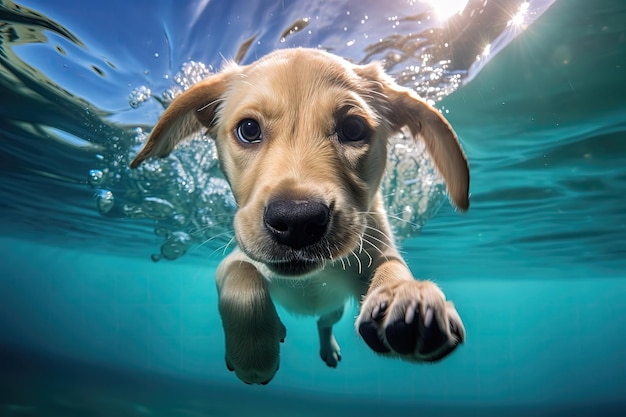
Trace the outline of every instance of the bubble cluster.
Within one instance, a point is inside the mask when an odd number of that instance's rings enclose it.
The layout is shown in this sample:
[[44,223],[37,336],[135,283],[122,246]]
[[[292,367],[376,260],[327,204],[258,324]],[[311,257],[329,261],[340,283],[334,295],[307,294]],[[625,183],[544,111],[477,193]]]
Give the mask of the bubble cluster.
[[412,138],[409,132],[404,132],[389,139],[388,166],[381,185],[390,223],[396,236],[400,238],[409,238],[416,235],[427,220],[434,216],[446,200],[447,194],[444,180],[438,173],[422,141],[417,138]]
[[191,245],[204,245],[210,242],[209,247],[214,249],[229,243],[232,236],[232,222],[236,205],[230,189],[219,168],[214,142],[205,136],[198,134],[185,143],[180,145],[170,158],[148,160],[137,169],[130,172],[134,181],[133,201],[126,204],[127,209],[124,214],[128,217],[140,217],[152,219],[157,222],[156,235],[166,239],[161,246],[160,254],[153,255],[152,260],[166,259],[172,260],[184,255]]
[[174,77],[174,81],[181,87],[186,90],[193,85],[204,79],[212,73],[212,69],[209,65],[208,69],[203,63],[192,61],[190,61],[183,64],[180,71],[176,73]]
[[131,108],[136,109],[143,103],[152,97],[152,93],[150,89],[145,86],[141,86],[132,90],[129,95],[128,102]]

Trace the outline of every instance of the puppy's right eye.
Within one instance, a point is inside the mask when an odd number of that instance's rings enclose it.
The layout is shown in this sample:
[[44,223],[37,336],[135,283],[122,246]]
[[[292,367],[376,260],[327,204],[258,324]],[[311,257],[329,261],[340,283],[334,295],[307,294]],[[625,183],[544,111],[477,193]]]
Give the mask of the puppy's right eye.
[[370,130],[368,125],[364,118],[355,115],[351,115],[346,117],[340,122],[338,131],[341,141],[346,143],[351,142],[360,142],[366,139],[370,134]]
[[252,119],[244,119],[238,123],[235,132],[239,140],[245,143],[257,143],[261,142],[262,138],[262,132],[261,128],[259,124],[256,120]]

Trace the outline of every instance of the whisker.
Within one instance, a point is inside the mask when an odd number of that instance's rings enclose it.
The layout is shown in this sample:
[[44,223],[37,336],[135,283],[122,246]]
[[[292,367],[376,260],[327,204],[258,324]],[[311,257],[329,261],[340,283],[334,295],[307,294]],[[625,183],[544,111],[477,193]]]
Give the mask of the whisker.
[[331,248],[329,243],[327,242],[326,248],[328,252],[328,259],[324,259],[324,261],[329,260],[330,260],[332,268],[333,267],[335,266],[335,259],[333,259],[333,256]]
[[354,255],[354,256],[357,262],[358,266],[358,273],[361,274],[362,272],[362,265],[360,260],[356,253],[353,251],[350,252]]
[[226,100],[223,98],[219,98],[217,99],[212,101],[197,109],[197,112],[201,112],[211,106],[215,104]]
[[383,231],[379,228],[378,227],[367,224],[366,223],[365,228],[368,229],[375,231],[383,237],[391,241],[393,240],[390,235]]
[[230,231],[226,231],[222,232],[212,236],[209,238],[205,240],[197,246],[198,248],[203,246],[212,241],[221,237],[226,236],[232,235],[232,232]]
[[346,268],[346,264],[345,266],[344,258],[340,258],[341,264],[342,264],[342,268],[345,272]]
[[381,256],[382,256],[386,259],[387,259],[386,255],[379,247],[379,246],[373,243],[366,239],[364,239],[364,241],[377,251],[379,252]]
[[[368,268],[372,266],[373,260],[372,256],[371,256],[367,250],[364,250],[365,253],[369,259],[368,265],[367,266]],[[361,245],[359,253],[361,253],[363,248],[363,239],[361,236]]]
[[221,251],[222,252],[221,254],[223,257],[226,253],[226,252],[231,244],[235,239],[234,235],[231,239],[227,240],[229,241],[223,245],[221,245],[211,252],[209,256],[215,255],[217,253]]
[[226,249],[228,245],[228,244],[224,245],[223,245],[217,248],[210,253],[209,256],[212,256],[216,254],[223,248],[224,248],[224,251],[223,251],[221,256],[224,256]]
[[[395,249],[392,244],[388,243],[389,242],[378,238],[375,236],[369,233],[364,233],[364,235],[381,244],[384,248],[391,249],[391,250]],[[373,230],[374,230],[380,233],[384,237],[388,239],[388,237],[383,233],[374,228]]]
[[224,245],[224,249],[222,253],[222,257],[223,256],[225,255],[228,248],[235,240],[235,236],[232,236],[230,240]]
[[232,229],[232,221],[231,223],[232,216],[226,214],[217,215],[213,216],[214,218],[223,217],[227,217],[229,221],[222,221],[214,222],[208,225],[199,225],[194,221],[194,227],[189,229],[189,233],[198,233],[217,228],[223,228]]
[[387,212],[387,217],[391,219],[395,220],[402,223],[406,223],[411,225],[415,225],[418,226],[416,224],[410,221],[406,220],[401,217],[397,216],[399,215],[395,215],[388,213]]

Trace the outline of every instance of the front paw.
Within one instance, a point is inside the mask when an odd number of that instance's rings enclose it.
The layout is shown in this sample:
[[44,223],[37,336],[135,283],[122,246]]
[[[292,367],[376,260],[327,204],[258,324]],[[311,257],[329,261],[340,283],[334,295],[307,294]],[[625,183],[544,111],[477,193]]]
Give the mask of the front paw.
[[220,305],[224,330],[226,354],[225,353],[226,366],[230,371],[234,371],[238,378],[248,384],[268,384],[279,368],[280,346],[286,336],[286,330],[276,313],[273,305],[268,305],[263,309],[252,314],[240,314],[245,309],[225,309],[223,301]]
[[401,281],[379,287],[367,295],[362,305],[360,314],[356,322],[356,328],[370,348],[379,353],[399,357],[406,360],[419,362],[440,360],[452,352],[465,339],[465,331],[461,320],[452,303],[446,300],[443,293],[436,284],[428,281]]

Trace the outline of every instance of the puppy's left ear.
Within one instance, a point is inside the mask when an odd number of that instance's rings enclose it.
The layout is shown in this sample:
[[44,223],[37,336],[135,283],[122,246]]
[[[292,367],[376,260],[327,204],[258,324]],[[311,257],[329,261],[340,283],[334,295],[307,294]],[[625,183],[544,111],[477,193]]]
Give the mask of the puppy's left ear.
[[[456,207],[464,211],[469,208],[469,166],[456,134],[445,118],[434,108],[420,98],[411,90],[400,86],[382,71],[376,64],[359,67],[355,70],[360,76],[374,82],[373,86],[384,99],[375,106],[381,114],[393,132],[400,132],[404,127],[408,127],[414,138],[421,137],[437,169],[444,179],[452,202]],[[382,100],[373,95],[375,101]]]
[[221,72],[206,79],[194,85],[186,91],[176,97],[160,118],[142,149],[130,164],[130,168],[136,168],[145,160],[151,157],[166,157],[180,141],[204,127],[210,128],[214,122],[218,102],[227,89],[228,72]]

